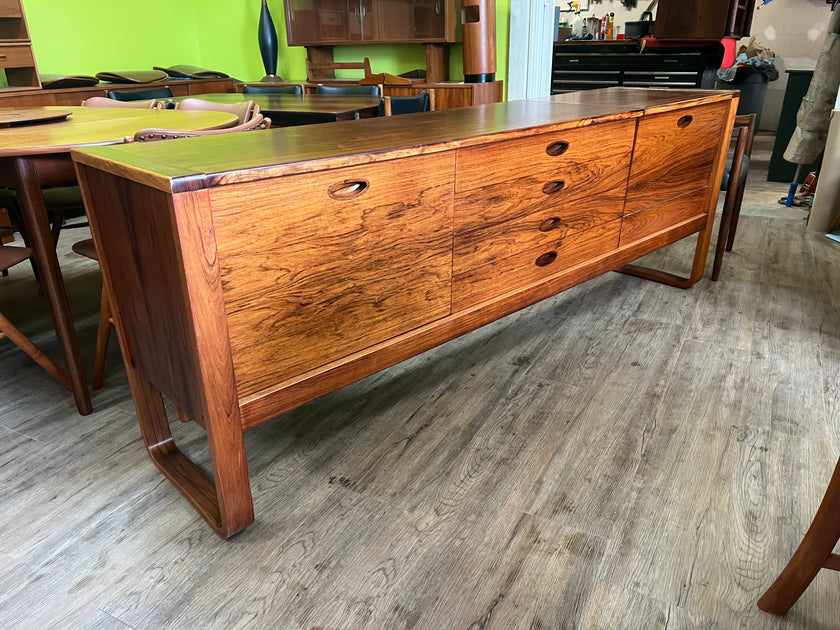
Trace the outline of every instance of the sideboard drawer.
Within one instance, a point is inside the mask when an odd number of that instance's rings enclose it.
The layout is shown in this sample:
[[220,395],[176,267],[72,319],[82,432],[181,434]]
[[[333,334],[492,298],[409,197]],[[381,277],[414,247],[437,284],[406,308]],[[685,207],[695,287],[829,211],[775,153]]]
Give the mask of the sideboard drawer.
[[241,397],[319,367],[451,313],[452,222],[454,151],[440,153],[215,188],[210,193],[238,393]]
[[546,244],[526,249],[509,257],[458,273],[453,276],[452,297],[452,310],[456,312],[513,290],[520,290],[530,284],[535,284],[544,279],[614,250],[618,247],[621,218]]
[[580,187],[593,186],[598,176],[612,168],[622,168],[632,152],[636,120],[632,119],[540,134],[533,136],[471,147],[458,150],[456,178],[456,193],[485,188],[495,184],[508,184],[524,176],[544,176],[550,180],[563,179],[570,190]]
[[705,216],[708,210],[706,202],[709,188],[704,187],[663,203],[626,215],[622,222],[620,241],[620,246],[624,246],[691,219]]
[[[482,190],[469,191],[455,195],[455,222],[453,273],[458,274],[534,247],[547,247],[569,235],[590,229],[600,224],[621,218],[629,171],[630,151],[629,146],[626,154],[614,160],[590,162],[573,174],[563,173],[550,179],[546,177],[524,177],[509,183],[493,184]],[[565,186],[564,177],[569,177],[572,183]]]
[[665,112],[642,117],[639,122],[624,214],[629,214],[679,196],[708,185],[719,149],[722,127],[727,120],[728,103],[715,103]]

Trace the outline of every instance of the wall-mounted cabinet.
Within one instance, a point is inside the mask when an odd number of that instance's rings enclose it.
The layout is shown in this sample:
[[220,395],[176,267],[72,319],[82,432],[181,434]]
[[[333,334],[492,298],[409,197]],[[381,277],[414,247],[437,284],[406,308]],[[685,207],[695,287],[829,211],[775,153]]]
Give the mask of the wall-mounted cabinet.
[[288,45],[325,46],[370,43],[417,43],[454,42],[457,38],[457,15],[455,0],[286,0],[285,4]]
[[40,87],[40,83],[32,49],[31,43],[21,0],[0,0],[0,72],[2,89],[27,88]]
[[654,36],[659,40],[694,40],[713,41],[728,37],[740,38],[749,35],[755,6],[755,0],[696,0],[692,2],[685,0],[659,0],[654,29]]

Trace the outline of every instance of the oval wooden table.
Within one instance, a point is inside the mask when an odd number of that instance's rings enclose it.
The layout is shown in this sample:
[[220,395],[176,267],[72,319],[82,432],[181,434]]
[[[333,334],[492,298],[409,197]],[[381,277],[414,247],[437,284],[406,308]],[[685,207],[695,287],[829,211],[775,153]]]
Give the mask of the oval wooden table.
[[[77,408],[80,414],[87,415],[92,409],[69,305],[54,246],[41,189],[75,180],[75,173],[70,154],[71,147],[122,143],[125,137],[145,128],[167,128],[187,130],[222,128],[234,125],[237,117],[223,112],[71,107],[26,108],[31,113],[33,109],[42,109],[46,113],[70,110],[70,115],[65,119],[46,123],[15,126],[0,129],[0,186],[15,189],[23,220],[48,302]],[[0,115],[14,113],[15,108],[0,108]]]

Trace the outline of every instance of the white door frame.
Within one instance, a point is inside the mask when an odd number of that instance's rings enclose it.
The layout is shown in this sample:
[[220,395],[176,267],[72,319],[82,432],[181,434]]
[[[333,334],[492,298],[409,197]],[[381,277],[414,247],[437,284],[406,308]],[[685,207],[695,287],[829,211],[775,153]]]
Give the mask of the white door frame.
[[551,90],[551,63],[553,54],[554,18],[554,0],[511,0],[508,70],[508,100],[517,100],[550,95]]

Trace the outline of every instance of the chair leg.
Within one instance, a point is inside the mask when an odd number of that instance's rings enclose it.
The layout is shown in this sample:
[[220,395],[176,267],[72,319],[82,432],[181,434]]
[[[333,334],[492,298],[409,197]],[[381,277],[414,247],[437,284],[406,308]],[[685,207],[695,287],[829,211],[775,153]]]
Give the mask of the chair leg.
[[739,185],[738,192],[733,209],[732,217],[730,223],[729,232],[725,249],[727,252],[732,251],[736,231],[740,214],[741,206],[745,189],[746,179]]
[[73,391],[69,378],[55,363],[33,344],[29,338],[19,331],[4,315],[0,314],[0,338],[7,337],[27,354],[39,365],[68,390]]
[[720,274],[722,265],[722,261],[728,236],[730,231],[734,205],[737,194],[730,189],[726,193],[724,200],[714,258],[712,274],[712,281],[718,281]]
[[57,247],[60,234],[64,221],[64,210],[60,208],[53,210],[53,222],[51,226],[51,233],[54,246]]
[[105,361],[106,359],[112,321],[111,316],[110,301],[106,287],[103,283],[99,318],[95,356],[95,360],[92,384],[92,389],[97,390],[102,388],[104,380]]
[[781,615],[785,614],[798,599],[812,581],[821,568],[840,569],[840,556],[832,553],[833,548],[840,538],[840,461],[838,461],[821,504],[810,526],[798,548],[789,562],[771,586],[757,602],[758,607],[766,612]]

